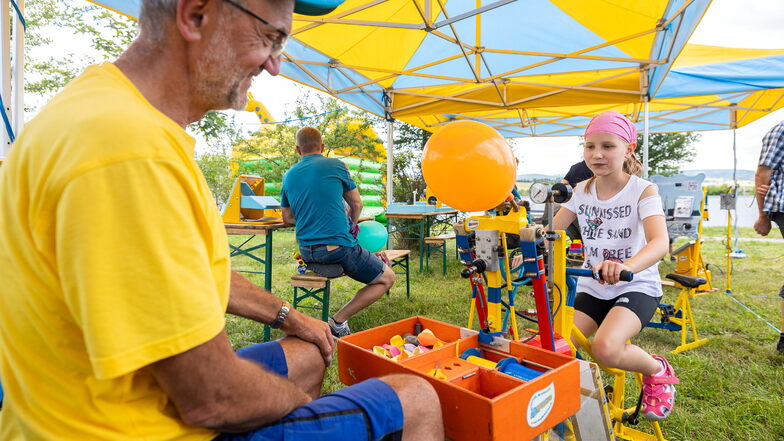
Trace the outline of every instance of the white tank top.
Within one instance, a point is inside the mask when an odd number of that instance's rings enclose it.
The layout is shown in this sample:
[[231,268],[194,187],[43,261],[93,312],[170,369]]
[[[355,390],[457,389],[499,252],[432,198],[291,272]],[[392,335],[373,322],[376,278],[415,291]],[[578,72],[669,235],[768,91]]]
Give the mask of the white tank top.
[[[603,260],[614,260],[623,262],[633,257],[647,244],[642,219],[654,215],[664,215],[659,196],[655,196],[656,203],[648,198],[642,204],[639,197],[647,187],[654,184],[632,175],[623,189],[607,200],[598,200],[593,183],[589,192],[585,193],[585,186],[590,181],[583,181],[575,187],[572,198],[562,206],[575,213],[579,222],[586,258],[584,267],[589,269]],[[579,277],[577,291],[587,293],[599,299],[611,299],[629,292],[639,292],[655,297],[662,296],[661,281],[657,263],[635,274],[632,282],[620,282],[614,285],[600,284],[595,280],[585,277]]]

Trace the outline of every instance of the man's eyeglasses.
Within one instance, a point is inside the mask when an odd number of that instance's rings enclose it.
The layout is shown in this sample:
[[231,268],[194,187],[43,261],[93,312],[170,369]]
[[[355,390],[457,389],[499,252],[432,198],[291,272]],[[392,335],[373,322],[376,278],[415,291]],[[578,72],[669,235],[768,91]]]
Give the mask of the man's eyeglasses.
[[277,57],[281,55],[285,47],[290,36],[284,31],[272,25],[266,20],[257,15],[245,7],[232,0],[225,0],[225,1],[276,31],[279,36],[277,39],[272,40],[272,47],[270,55],[273,57]]

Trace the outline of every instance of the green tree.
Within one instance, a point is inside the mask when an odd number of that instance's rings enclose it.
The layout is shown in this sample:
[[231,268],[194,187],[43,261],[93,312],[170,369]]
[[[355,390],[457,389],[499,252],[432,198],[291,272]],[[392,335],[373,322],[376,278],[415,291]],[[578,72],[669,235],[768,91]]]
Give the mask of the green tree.
[[286,114],[285,120],[291,120],[287,123],[265,125],[247,139],[238,140],[234,146],[243,156],[253,158],[264,158],[264,162],[254,161],[240,161],[239,167],[240,173],[261,175],[272,181],[280,181],[284,173],[299,159],[294,148],[296,132],[303,127],[309,126],[317,128],[322,134],[326,155],[335,150],[350,155],[368,159],[375,162],[383,161],[383,146],[373,130],[374,118],[363,112],[348,109],[333,98],[319,95],[315,102],[306,95],[299,99],[293,111]]
[[[233,146],[241,136],[241,132],[233,118],[228,118],[224,113],[214,112],[209,112],[202,120],[193,124],[197,124],[207,121],[203,135],[207,146],[197,153],[195,159],[218,205],[226,202],[230,194],[236,175],[235,170],[232,166],[232,150]],[[219,122],[210,121],[212,119]],[[220,130],[216,129],[221,126]]]
[[[57,92],[89,65],[113,59],[119,56],[135,37],[137,33],[136,22],[129,18],[86,2],[64,2],[56,0],[29,0],[25,6],[27,29],[25,35],[25,48],[28,58],[25,67],[26,80],[25,91],[47,99]],[[71,50],[63,51],[64,46],[60,37],[65,37],[69,33],[77,37],[89,39],[92,50],[88,53],[77,53]]]
[[[670,175],[677,174],[680,170],[682,165],[691,161],[696,157],[696,150],[693,145],[699,138],[699,134],[689,133],[656,133],[649,135],[649,175]],[[642,160],[643,135],[638,135],[637,143],[638,145],[638,156]]]
[[425,146],[432,133],[418,127],[404,123],[398,122],[395,127],[393,174],[393,197],[395,201],[405,202],[411,200],[415,191],[418,195],[424,195],[426,185],[422,174],[421,163],[422,154]]

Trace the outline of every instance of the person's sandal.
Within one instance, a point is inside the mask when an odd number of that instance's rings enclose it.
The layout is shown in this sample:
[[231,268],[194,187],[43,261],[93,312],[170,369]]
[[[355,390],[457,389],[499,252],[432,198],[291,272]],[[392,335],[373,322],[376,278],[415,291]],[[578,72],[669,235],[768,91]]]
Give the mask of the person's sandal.
[[648,376],[643,376],[643,390],[642,407],[641,411],[644,417],[653,421],[660,421],[668,417],[671,413],[674,406],[676,391],[674,385],[680,382],[676,376],[672,367],[664,357],[652,354],[652,356],[664,366],[664,372],[658,375]]

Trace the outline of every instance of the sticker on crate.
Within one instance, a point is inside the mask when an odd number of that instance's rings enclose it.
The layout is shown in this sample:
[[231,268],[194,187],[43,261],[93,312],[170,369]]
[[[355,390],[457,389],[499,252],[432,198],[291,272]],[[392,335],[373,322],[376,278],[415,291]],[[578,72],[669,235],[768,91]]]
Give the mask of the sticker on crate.
[[555,387],[554,383],[550,383],[547,387],[536,392],[532,396],[527,407],[527,422],[530,427],[535,427],[541,424],[549,415],[555,403]]

